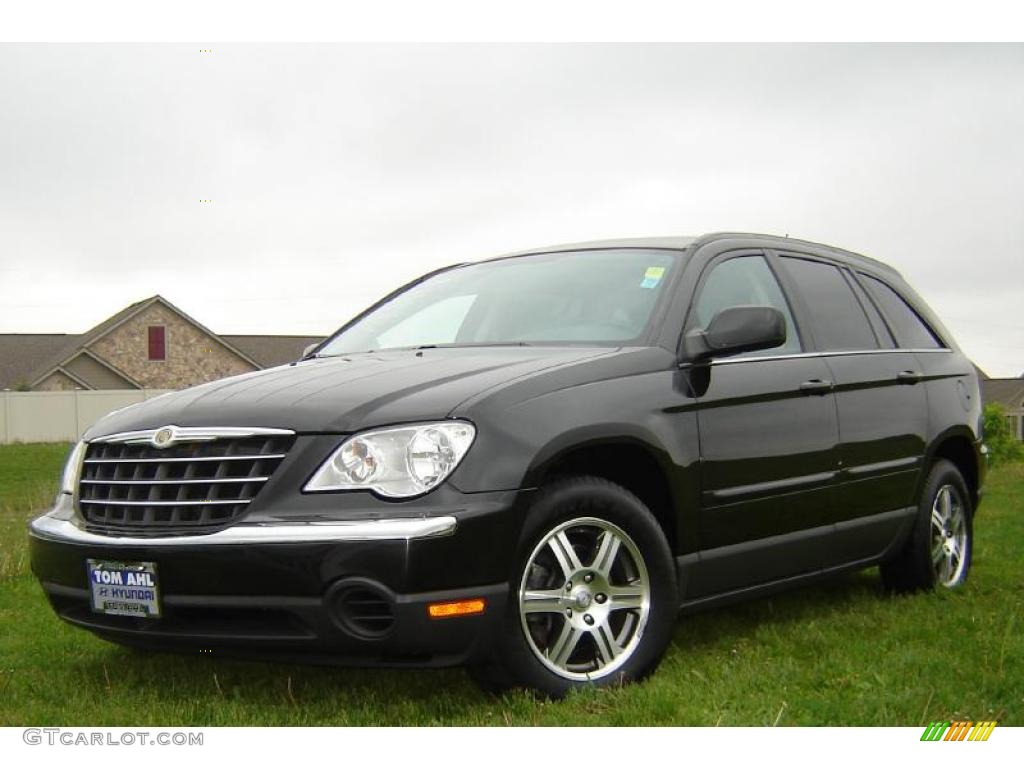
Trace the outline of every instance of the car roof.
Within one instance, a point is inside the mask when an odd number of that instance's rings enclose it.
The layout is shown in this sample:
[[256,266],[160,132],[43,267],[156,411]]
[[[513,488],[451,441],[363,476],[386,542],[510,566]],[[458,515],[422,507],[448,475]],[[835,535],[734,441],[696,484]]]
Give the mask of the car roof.
[[776,235],[738,232],[714,232],[697,237],[691,236],[672,236],[621,238],[577,242],[541,247],[504,254],[485,261],[521,256],[576,250],[595,250],[617,248],[647,248],[681,250],[715,241],[726,240],[750,241],[747,246],[777,248],[781,250],[809,247],[825,255],[850,264],[879,270],[898,276],[898,272],[891,266],[866,256],[822,243]]
[[663,237],[641,237],[608,239],[559,244],[509,253],[495,258],[501,258],[577,250],[595,250],[617,248],[646,248],[683,250],[691,246],[699,238],[683,236],[665,236]]

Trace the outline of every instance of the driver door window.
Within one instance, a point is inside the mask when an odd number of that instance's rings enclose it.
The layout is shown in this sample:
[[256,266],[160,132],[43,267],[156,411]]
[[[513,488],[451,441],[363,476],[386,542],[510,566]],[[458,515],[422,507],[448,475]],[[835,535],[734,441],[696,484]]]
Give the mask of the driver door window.
[[786,322],[786,342],[780,347],[747,353],[735,357],[777,355],[799,353],[802,348],[791,312],[782,290],[764,257],[760,255],[745,255],[731,258],[712,267],[701,288],[693,309],[692,327],[706,328],[717,313],[726,308],[745,305],[770,306],[782,312]]

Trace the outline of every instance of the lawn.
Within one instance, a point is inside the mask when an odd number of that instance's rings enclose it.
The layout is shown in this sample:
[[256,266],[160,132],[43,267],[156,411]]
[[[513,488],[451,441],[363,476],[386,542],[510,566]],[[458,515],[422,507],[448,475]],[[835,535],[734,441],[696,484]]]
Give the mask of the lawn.
[[881,593],[876,569],[775,597],[680,619],[671,648],[657,673],[643,684],[580,694],[559,702],[542,701],[522,692],[496,698],[479,692],[462,670],[382,671],[234,661],[224,658],[143,653],[108,644],[56,620],[28,569],[24,522],[52,497],[66,445],[0,445],[0,725],[614,725],[925,725],[929,720],[994,719],[1003,724],[1024,725],[1024,591],[1020,584],[1024,537],[1024,465],[1004,466],[992,471],[977,523],[975,561],[967,587],[954,593],[891,597]]

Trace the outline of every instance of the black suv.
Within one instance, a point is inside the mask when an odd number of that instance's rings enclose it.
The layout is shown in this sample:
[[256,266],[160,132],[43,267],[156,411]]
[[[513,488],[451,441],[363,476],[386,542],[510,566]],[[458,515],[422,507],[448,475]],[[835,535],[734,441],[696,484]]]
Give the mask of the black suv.
[[889,589],[952,588],[965,582],[971,558],[972,524],[985,470],[977,373],[936,317],[893,269],[863,256],[790,238],[717,233],[699,238],[640,239],[554,247],[436,271],[388,295],[295,363],[197,386],[115,412],[91,428],[69,456],[55,508],[31,524],[31,564],[59,617],[116,642],[153,648],[202,649],[367,664],[468,665],[489,684],[527,686],[557,696],[577,686],[638,678],[653,669],[666,648],[678,613],[877,564]]

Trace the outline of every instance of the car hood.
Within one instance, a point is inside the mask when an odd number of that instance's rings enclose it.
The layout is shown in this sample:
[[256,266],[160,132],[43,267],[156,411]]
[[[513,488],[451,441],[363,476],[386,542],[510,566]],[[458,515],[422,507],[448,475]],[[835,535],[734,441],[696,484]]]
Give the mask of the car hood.
[[97,422],[85,435],[85,439],[126,431],[157,428],[170,424],[178,426],[254,426],[290,429],[300,432],[347,432],[379,425],[445,417],[465,400],[495,387],[554,368],[570,365],[617,351],[609,348],[478,347],[406,350],[314,359],[228,378],[162,396],[116,411]]

